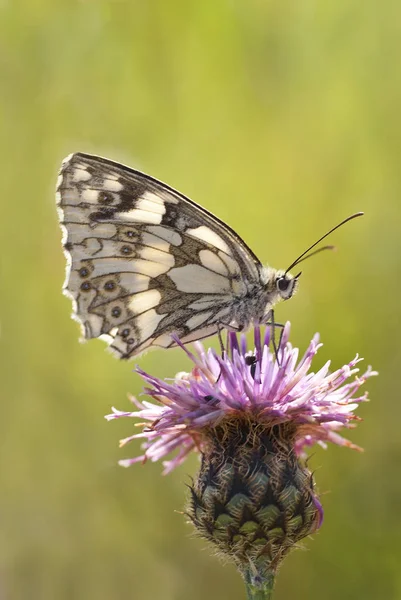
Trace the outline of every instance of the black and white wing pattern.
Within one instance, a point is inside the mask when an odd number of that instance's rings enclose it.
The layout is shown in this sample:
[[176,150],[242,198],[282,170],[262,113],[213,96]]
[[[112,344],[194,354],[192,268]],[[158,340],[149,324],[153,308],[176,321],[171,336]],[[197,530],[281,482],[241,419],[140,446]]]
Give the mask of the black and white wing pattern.
[[175,333],[184,343],[215,334],[220,327],[238,326],[237,310],[252,286],[261,289],[261,265],[258,259],[233,230],[204,209],[170,187],[144,174],[100,157],[77,153],[66,158],[62,164],[57,187],[57,200],[67,263],[67,273],[64,290],[73,301],[73,317],[80,323],[85,338],[103,337],[120,357],[129,358],[152,346],[169,347],[174,344],[170,334]]

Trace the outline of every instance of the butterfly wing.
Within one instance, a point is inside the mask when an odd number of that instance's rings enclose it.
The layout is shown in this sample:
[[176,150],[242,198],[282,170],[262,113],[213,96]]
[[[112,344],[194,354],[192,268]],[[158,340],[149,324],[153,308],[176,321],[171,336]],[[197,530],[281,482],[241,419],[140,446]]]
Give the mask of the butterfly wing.
[[152,346],[168,347],[175,344],[170,335],[174,332],[184,343],[214,334],[220,326],[228,326],[232,320],[233,303],[246,292],[246,282],[259,282],[261,264],[258,259],[233,230],[201,207],[168,186],[144,174],[104,158],[78,153],[66,158],[62,165],[57,185],[57,200],[67,263],[67,275],[63,290],[73,301],[73,317],[81,324],[84,338],[103,337],[122,358],[128,358]]

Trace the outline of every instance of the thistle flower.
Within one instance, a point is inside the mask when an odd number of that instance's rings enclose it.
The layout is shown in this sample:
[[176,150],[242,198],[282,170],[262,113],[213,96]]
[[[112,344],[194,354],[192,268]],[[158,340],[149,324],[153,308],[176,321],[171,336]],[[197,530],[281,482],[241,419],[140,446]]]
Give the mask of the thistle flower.
[[305,448],[316,443],[325,446],[327,442],[361,450],[337,432],[342,428],[351,428],[358,419],[354,414],[359,402],[366,401],[367,395],[356,396],[365,380],[376,373],[370,369],[357,378],[359,356],[335,372],[329,374],[329,361],[316,373],[309,372],[313,358],[321,345],[316,334],[303,357],[298,361],[299,350],[291,346],[289,341],[290,324],[286,323],[276,357],[270,350],[270,328],[266,329],[263,337],[261,328],[254,329],[254,349],[249,352],[245,336],[228,333],[228,351],[222,356],[212,349],[207,350],[197,341],[194,354],[179,343],[194,365],[191,373],[181,373],[171,382],[161,380],[137,369],[147,385],[143,391],[160,404],[131,399],[138,410],[126,413],[115,409],[106,419],[128,417],[141,418],[142,431],[121,441],[121,446],[136,438],[145,438],[144,453],[140,456],[119,462],[124,466],[148,460],[156,461],[177,450],[176,455],[164,461],[164,473],[168,473],[184,461],[192,450],[201,455],[200,471],[190,487],[190,497],[187,514],[200,535],[215,544],[220,554],[233,561],[244,578],[249,598],[271,598],[275,573],[282,560],[301,539],[316,531],[322,523],[323,511],[316,492],[312,475],[306,464]]

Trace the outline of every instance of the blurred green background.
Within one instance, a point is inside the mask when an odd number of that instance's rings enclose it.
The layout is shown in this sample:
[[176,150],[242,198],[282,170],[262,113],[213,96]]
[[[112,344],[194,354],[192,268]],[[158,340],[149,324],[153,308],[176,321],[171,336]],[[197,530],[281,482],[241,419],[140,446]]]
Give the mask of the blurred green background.
[[[319,533],[285,561],[278,580],[275,599],[401,599],[401,466],[399,375],[400,352],[401,100],[401,6],[399,2],[355,1],[180,0],[122,1],[0,0],[0,124],[2,259],[2,392],[0,496],[0,600],[107,599],[244,599],[243,585],[233,566],[221,566],[205,543],[197,539],[181,514],[189,475],[197,470],[196,456],[168,477],[161,477],[161,464],[120,468],[116,460],[139,453],[139,444],[118,450],[118,439],[132,434],[131,421],[106,422],[103,418],[112,405],[128,410],[127,392],[139,393],[141,383],[131,363],[117,362],[98,341],[79,345],[77,324],[70,320],[71,304],[61,293],[65,265],[54,203],[54,187],[61,159],[72,151],[94,152],[129,164],[171,184],[226,220],[243,236],[262,261],[284,268],[319,235],[352,212],[363,209],[367,214],[330,238],[340,249],[306,262],[297,298],[278,307],[277,319],[293,321],[292,340],[303,349],[317,330],[325,343],[315,367],[332,357],[335,369],[359,353],[382,374],[367,384],[372,402],[358,410],[364,421],[349,437],[367,450],[362,455],[343,448],[317,449],[311,461],[325,509],[325,523]],[[149,353],[139,359],[141,367],[159,376],[169,376],[189,366],[180,350]]]

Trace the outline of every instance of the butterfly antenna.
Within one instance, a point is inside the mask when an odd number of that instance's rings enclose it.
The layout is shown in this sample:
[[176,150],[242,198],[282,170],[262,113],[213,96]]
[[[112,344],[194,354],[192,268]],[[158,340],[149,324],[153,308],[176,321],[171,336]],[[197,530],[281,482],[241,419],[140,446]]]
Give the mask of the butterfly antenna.
[[337,249],[336,246],[332,245],[327,245],[317,249],[309,254],[306,255],[302,258],[298,258],[300,259],[296,262],[296,266],[297,265],[307,259],[323,251],[329,250],[334,251]]
[[326,246],[310,254],[309,253],[312,249],[332,233],[339,228],[349,221],[355,218],[362,216],[365,213],[359,212],[348,217],[335,226],[326,233],[314,243],[305,251],[286,269],[285,273],[289,272],[292,268],[304,260],[321,251],[328,249],[334,249],[334,246]]

